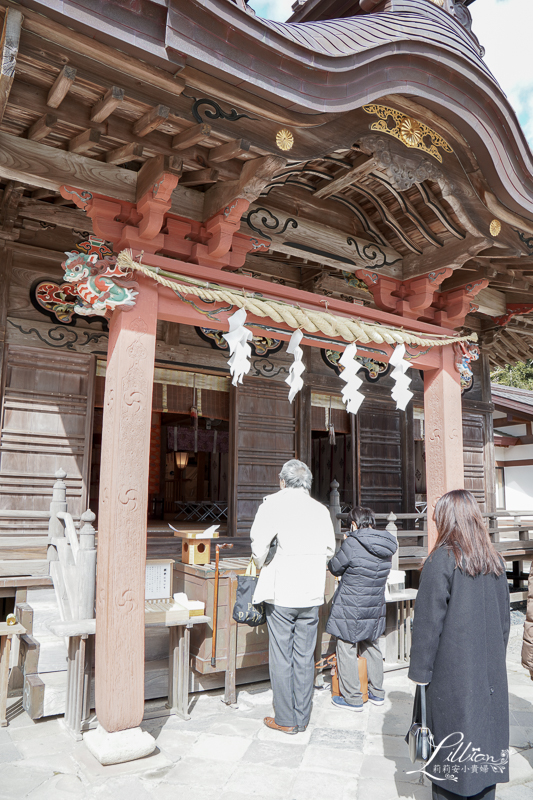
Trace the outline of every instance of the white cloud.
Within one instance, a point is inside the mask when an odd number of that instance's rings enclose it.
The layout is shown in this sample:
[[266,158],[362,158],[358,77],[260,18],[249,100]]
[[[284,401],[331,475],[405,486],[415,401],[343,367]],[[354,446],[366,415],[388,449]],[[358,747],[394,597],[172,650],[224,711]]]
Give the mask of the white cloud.
[[[486,51],[485,60],[516,112],[527,138],[533,148],[533,67],[531,31],[533,27],[533,0],[478,0],[469,6],[473,19],[473,29]],[[251,0],[251,4],[258,15],[271,19],[283,21],[290,17],[292,0]]]

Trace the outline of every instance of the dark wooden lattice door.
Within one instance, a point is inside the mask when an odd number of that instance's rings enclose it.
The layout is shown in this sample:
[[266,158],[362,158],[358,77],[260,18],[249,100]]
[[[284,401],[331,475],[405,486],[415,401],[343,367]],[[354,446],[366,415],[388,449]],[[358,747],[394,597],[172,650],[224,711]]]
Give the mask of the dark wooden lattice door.
[[381,402],[367,398],[358,412],[359,452],[359,488],[361,505],[373,508],[377,513],[402,512],[404,499],[404,481],[402,465],[402,436],[400,412],[396,410],[394,402]]
[[296,414],[297,400],[291,405],[288,401],[288,388],[284,382],[250,378],[232,392],[231,426],[230,435],[231,461],[230,470],[234,484],[230,491],[230,530],[237,536],[248,536],[256,512],[264,496],[279,490],[278,475],[283,464],[288,460],[296,457]]

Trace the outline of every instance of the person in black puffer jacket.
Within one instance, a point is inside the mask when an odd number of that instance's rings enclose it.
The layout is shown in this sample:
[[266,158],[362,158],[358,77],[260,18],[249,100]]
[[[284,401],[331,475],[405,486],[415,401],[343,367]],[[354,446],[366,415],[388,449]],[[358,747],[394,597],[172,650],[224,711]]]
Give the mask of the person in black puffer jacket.
[[341,547],[328,563],[329,570],[335,576],[343,576],[334,596],[326,631],[337,637],[336,652],[341,697],[331,697],[335,706],[354,711],[363,711],[363,700],[359,680],[357,659],[358,653],[367,659],[368,695],[370,701],[378,706],[384,703],[383,675],[383,659],[377,641],[385,629],[385,588],[397,544],[396,538],[386,530],[376,530],[374,513],[370,508],[354,507],[350,515],[351,529]]

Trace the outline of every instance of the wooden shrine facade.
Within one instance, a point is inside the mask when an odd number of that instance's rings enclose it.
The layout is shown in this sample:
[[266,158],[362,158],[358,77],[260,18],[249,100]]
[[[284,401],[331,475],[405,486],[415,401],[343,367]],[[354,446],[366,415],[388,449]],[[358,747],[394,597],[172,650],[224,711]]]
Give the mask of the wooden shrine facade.
[[[260,20],[245,3],[226,0],[141,0],[135,11],[113,0],[95,10],[92,3],[62,3],[60,12],[45,2],[0,0],[3,29],[0,81],[0,328],[3,337],[0,484],[6,558],[15,576],[22,572],[19,541],[37,550],[55,467],[64,466],[76,515],[89,503],[89,471],[95,387],[100,394],[96,699],[98,719],[107,733],[138,727],[143,714],[144,570],[154,415],[183,410],[185,388],[212,405],[213,420],[228,421],[229,525],[236,535],[246,534],[261,497],[275,488],[280,465],[293,455],[316,465],[321,484],[327,477],[320,437],[336,423],[347,502],[362,501],[382,510],[414,510],[415,494],[426,495],[430,510],[443,492],[466,485],[490,511],[494,508],[489,366],[522,357],[533,303],[533,162],[513,111],[485,65],[462,2],[422,0],[354,1],[351,16],[328,22],[315,10],[303,25]],[[246,323],[256,338],[250,373],[241,386],[226,389],[213,379],[228,380],[227,354],[221,336],[239,305],[247,309]],[[339,401],[342,382],[336,370],[338,355],[354,339],[363,365],[365,399],[357,416],[346,415]],[[397,411],[387,365],[396,345],[406,342],[414,397],[406,411]],[[285,381],[292,360],[285,345],[296,328],[303,330],[304,387],[291,406]]]

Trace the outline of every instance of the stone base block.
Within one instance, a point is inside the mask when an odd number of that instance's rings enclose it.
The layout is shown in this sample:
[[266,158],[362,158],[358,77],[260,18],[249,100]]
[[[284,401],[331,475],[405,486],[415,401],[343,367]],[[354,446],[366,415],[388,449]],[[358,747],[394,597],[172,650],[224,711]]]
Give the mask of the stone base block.
[[142,731],[140,727],[109,733],[100,725],[95,729],[84,734],[83,740],[93,756],[104,766],[132,761],[149,755],[156,749],[156,741],[148,732]]

